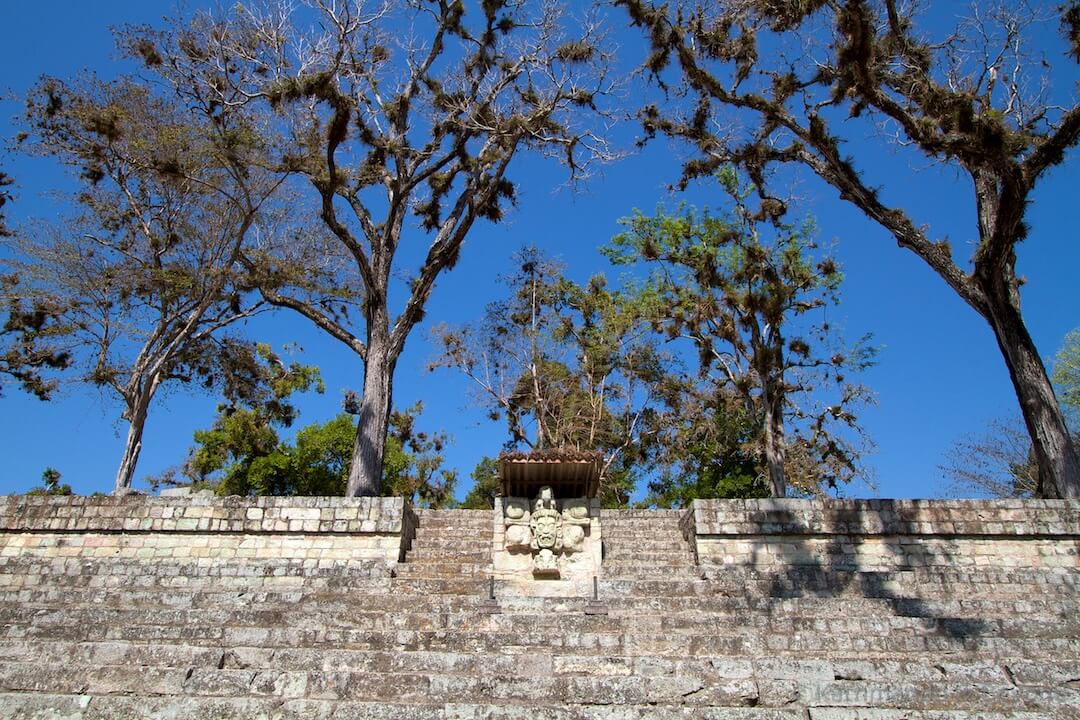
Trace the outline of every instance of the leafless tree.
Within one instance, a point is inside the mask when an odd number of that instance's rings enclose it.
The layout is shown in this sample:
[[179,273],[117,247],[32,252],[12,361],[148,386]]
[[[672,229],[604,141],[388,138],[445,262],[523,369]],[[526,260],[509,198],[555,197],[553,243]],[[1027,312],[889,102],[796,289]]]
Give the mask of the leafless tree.
[[26,149],[56,158],[77,172],[82,185],[76,197],[79,212],[60,224],[41,223],[18,231],[11,263],[19,280],[8,290],[10,302],[51,308],[55,315],[52,339],[80,370],[78,379],[106,389],[122,400],[128,432],[114,487],[119,494],[130,489],[151,404],[164,383],[197,379],[212,385],[229,361],[229,351],[216,336],[223,327],[256,311],[239,257],[266,202],[282,180],[259,170],[265,152],[245,117],[207,105],[187,106],[157,94],[145,83],[130,78],[107,83],[85,77],[69,84],[46,78],[28,97]]
[[[509,173],[513,159],[526,150],[558,158],[575,181],[590,173],[593,163],[609,158],[603,103],[613,87],[603,35],[594,17],[572,18],[563,2],[486,2],[476,7],[444,0],[368,5],[354,0],[315,0],[311,5],[239,6],[224,15],[204,14],[164,32],[129,30],[128,45],[188,98],[209,97],[222,105],[255,107],[287,136],[285,167],[306,177],[326,238],[313,239],[331,253],[315,266],[297,266],[296,260],[313,253],[269,247],[247,256],[269,303],[298,312],[364,360],[364,375],[358,429],[347,494],[378,494],[395,365],[413,328],[421,321],[437,277],[453,267],[476,220],[498,221],[517,195]],[[419,256],[419,267],[404,284],[392,280],[404,270],[401,256]],[[390,297],[400,288],[404,299]]]

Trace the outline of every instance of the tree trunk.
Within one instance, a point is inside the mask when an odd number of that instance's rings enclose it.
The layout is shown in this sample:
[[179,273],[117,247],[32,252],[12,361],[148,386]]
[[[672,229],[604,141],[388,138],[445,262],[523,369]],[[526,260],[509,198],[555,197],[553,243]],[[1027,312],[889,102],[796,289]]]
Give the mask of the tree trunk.
[[1044,497],[1080,498],[1080,463],[1051,384],[1036,347],[1021,317],[1018,296],[1000,282],[983,288],[989,312],[985,317],[991,326],[1008,369],[1032,443],[1039,471],[1039,494]]
[[385,446],[392,400],[392,378],[396,359],[390,358],[389,337],[379,322],[380,327],[371,328],[365,361],[363,395],[360,403],[358,428],[353,450],[346,492],[347,496],[376,496],[380,494]]
[[786,476],[784,467],[785,455],[782,399],[773,384],[766,381],[762,399],[765,413],[764,432],[765,453],[769,476],[771,495],[778,498],[786,497]]
[[129,430],[120,465],[115,479],[114,494],[123,494],[131,488],[136,465],[141,451],[141,443],[151,397],[142,397],[137,399],[134,409],[129,407]]

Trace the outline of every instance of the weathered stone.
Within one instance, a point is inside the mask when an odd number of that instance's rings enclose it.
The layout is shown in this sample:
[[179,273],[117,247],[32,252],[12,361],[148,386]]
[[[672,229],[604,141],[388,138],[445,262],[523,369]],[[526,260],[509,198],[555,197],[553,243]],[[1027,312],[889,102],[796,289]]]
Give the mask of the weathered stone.
[[[0,687],[0,718],[346,719],[463,720],[533,718],[620,720],[1073,720],[1080,705],[1080,589],[1075,517],[1080,505],[1061,501],[715,501],[684,511],[602,511],[590,502],[586,524],[572,501],[554,498],[562,544],[560,552],[562,575],[590,568],[582,583],[532,579],[532,531],[508,552],[512,533],[530,528],[531,506],[515,519],[499,504],[495,511],[417,511],[391,498],[0,498]],[[500,575],[501,553],[527,561],[524,581]],[[580,528],[583,550],[568,553]]]

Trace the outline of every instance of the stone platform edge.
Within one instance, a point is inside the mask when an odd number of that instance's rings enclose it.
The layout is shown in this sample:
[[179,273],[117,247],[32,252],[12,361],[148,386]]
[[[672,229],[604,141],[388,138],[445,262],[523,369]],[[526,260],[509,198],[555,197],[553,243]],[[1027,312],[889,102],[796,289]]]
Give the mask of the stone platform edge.
[[695,500],[680,523],[685,535],[712,536],[817,535],[971,537],[1080,537],[1080,500],[1030,500],[1022,499],[988,500],[813,499],[748,499],[744,500]]
[[199,496],[167,497],[129,495],[124,497],[104,496],[0,496],[0,532],[20,532],[229,533],[375,534],[401,536],[407,543],[415,532],[417,522],[415,511],[399,497],[260,497],[256,498]]

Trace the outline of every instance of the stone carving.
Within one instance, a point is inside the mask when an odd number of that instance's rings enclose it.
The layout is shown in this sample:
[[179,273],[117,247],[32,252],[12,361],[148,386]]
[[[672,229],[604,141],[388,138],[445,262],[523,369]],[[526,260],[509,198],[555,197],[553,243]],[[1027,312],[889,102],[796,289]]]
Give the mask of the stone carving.
[[507,523],[522,523],[527,524],[529,520],[528,500],[524,498],[507,498],[504,502],[504,516]]
[[575,498],[562,501],[562,517],[565,522],[586,525],[590,523],[589,501],[585,498]]
[[568,524],[563,527],[562,533],[563,549],[565,553],[578,552],[584,549],[585,532],[583,526],[575,524]]
[[557,500],[551,487],[543,486],[533,501],[516,497],[503,499],[504,546],[508,552],[519,553],[532,551],[533,575],[538,577],[559,578],[561,574],[561,559],[563,555],[582,552],[586,549],[588,529],[591,522],[590,504],[588,498],[577,498]]
[[535,503],[530,520],[530,525],[533,535],[532,550],[542,550],[546,549],[552,552],[562,550],[562,517],[557,508],[551,487],[545,486],[540,489],[540,493]]
[[520,524],[513,524],[506,527],[505,540],[505,544],[508,549],[527,549],[531,548],[533,539],[532,532],[529,526]]
[[542,548],[534,557],[534,567],[533,571],[534,575],[541,576],[559,577],[560,573],[557,558],[551,550],[547,548]]

